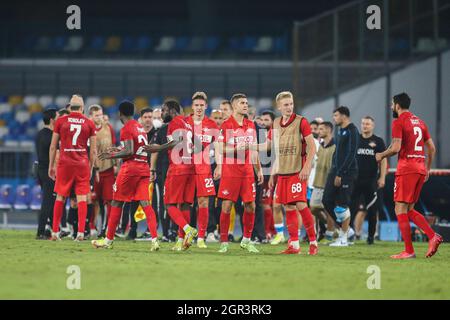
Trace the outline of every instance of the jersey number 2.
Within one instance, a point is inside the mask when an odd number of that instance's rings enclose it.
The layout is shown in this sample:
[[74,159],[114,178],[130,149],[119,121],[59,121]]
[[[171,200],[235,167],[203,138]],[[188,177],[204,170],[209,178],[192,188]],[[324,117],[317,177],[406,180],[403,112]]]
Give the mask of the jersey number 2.
[[417,138],[415,142],[415,146],[414,150],[417,151],[423,151],[423,147],[418,145],[422,139],[423,135],[422,133],[422,129],[419,127],[413,127],[415,137],[416,135],[417,137]]
[[72,144],[74,147],[77,143],[77,140],[80,134],[81,130],[81,125],[77,124],[71,124],[70,129],[71,133],[72,131],[76,131],[75,132],[72,138]]

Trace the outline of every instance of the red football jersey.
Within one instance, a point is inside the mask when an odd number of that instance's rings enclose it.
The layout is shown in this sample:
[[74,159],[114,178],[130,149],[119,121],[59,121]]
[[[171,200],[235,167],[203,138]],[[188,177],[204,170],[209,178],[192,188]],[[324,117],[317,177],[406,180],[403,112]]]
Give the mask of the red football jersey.
[[427,127],[423,120],[422,120],[410,112],[404,112],[398,117],[400,118],[394,120],[392,126],[392,138],[398,138],[402,140],[401,147],[398,157],[398,162],[396,175],[414,174],[426,174],[425,157],[424,143],[431,138]]
[[149,166],[147,160],[147,153],[143,151],[143,147],[148,144],[147,138],[147,134],[141,124],[137,121],[133,119],[127,122],[121,130],[120,133],[120,138],[121,144],[123,147],[123,142],[129,140],[133,140],[133,155],[127,158],[123,158],[123,164],[121,170],[126,168],[128,175],[133,176],[135,175],[148,176],[150,175]]
[[68,115],[62,117],[56,120],[54,128],[54,132],[60,135],[60,153],[59,164],[73,166],[89,166],[88,145],[89,138],[96,135],[95,123],[81,113],[73,112]]
[[180,115],[176,117],[169,122],[167,132],[167,139],[169,143],[180,136],[183,136],[183,142],[178,144],[172,149],[168,149],[169,165],[168,172],[173,175],[195,174],[195,170],[193,160],[193,128],[188,122],[188,118]]
[[[246,142],[250,144],[257,144],[256,129],[253,122],[244,118],[242,127],[239,125],[233,116],[229,116],[231,117],[222,123],[221,129],[221,133],[218,140],[220,142],[224,142],[225,144],[237,146],[238,144],[242,144]],[[234,156],[228,155],[224,153],[222,169],[222,177],[254,177],[254,172],[250,157],[250,151],[246,150],[245,152],[241,151],[235,152]]]
[[211,174],[210,149],[211,151],[210,145],[216,141],[217,141],[219,134],[219,129],[216,123],[212,120],[206,117],[205,116],[201,123],[197,125],[195,124],[192,116],[187,118],[189,124],[193,127],[195,136],[198,140],[202,142],[203,146],[203,151],[193,155],[195,170],[195,174]]

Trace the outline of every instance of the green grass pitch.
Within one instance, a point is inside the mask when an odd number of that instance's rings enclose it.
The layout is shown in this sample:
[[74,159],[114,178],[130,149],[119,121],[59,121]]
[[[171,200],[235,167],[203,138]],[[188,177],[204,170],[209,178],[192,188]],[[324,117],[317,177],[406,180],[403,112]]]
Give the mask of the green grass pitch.
[[[363,241],[348,248],[332,248],[321,245],[319,256],[311,257],[306,254],[285,256],[277,254],[284,246],[260,245],[261,254],[251,254],[239,248],[238,244],[232,244],[229,253],[224,255],[217,253],[218,245],[214,244],[203,250],[193,247],[185,252],[171,252],[171,243],[163,243],[160,252],[149,252],[149,243],[141,242],[116,241],[113,250],[92,249],[89,240],[79,244],[69,240],[55,242],[34,240],[34,233],[29,231],[9,231],[1,230],[0,235],[0,299],[241,299],[450,299],[450,247],[444,243],[435,257],[428,259],[423,258],[427,248],[427,243],[415,244],[417,259],[393,262],[388,256],[402,251],[402,243],[379,242],[369,247]],[[81,290],[67,290],[66,283],[68,276],[67,269],[71,265],[78,265],[81,271]],[[372,275],[367,273],[367,267],[377,265],[381,271],[381,288],[372,290],[367,289],[367,279]],[[307,252],[307,244],[302,244],[303,252]]]

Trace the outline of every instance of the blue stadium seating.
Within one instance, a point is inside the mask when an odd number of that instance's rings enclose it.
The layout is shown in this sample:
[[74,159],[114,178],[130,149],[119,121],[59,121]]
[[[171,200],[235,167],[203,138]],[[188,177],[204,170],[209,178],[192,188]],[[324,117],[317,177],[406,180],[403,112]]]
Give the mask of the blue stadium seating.
[[21,184],[23,185],[19,185],[16,189],[16,195],[14,205],[14,209],[19,210],[24,210],[28,209],[31,201],[31,197],[30,186],[26,184]]
[[13,205],[14,199],[14,195],[12,189],[12,185],[8,184],[4,184],[0,186],[0,209],[11,209]]
[[30,209],[35,210],[40,210],[42,201],[42,194],[40,185],[35,185],[31,190],[31,196]]
[[90,49],[96,51],[102,51],[105,46],[106,42],[106,38],[102,36],[96,36],[91,39],[91,42],[89,46]]

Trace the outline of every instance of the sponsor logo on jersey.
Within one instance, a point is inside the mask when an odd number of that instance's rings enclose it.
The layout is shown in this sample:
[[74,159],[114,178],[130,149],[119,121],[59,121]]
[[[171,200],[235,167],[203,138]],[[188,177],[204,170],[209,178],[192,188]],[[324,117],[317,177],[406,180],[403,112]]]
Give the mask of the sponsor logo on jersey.
[[357,154],[359,155],[363,155],[374,156],[375,154],[374,149],[360,148],[357,150]]

